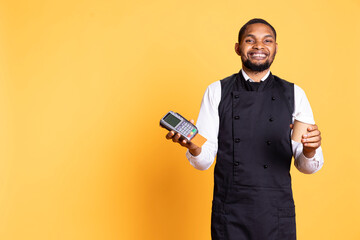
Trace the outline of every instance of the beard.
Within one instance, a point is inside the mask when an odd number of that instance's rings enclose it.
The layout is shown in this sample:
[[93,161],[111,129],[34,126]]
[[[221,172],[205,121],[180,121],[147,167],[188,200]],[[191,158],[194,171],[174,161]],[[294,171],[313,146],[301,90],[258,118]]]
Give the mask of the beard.
[[261,64],[257,64],[253,63],[248,59],[247,59],[244,61],[242,61],[243,65],[250,70],[256,72],[261,72],[265,70],[269,69],[272,64],[274,60],[275,56],[271,59],[266,61],[265,63]]
[[269,68],[270,68],[270,67],[272,63],[272,61],[270,62],[269,60],[262,64],[256,64],[252,63],[248,58],[247,60],[243,61],[243,65],[250,70],[254,71],[255,72],[261,72]]

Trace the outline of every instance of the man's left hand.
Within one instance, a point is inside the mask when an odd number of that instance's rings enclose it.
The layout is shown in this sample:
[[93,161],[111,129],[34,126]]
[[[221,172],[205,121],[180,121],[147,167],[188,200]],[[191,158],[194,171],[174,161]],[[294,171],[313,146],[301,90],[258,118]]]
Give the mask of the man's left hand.
[[307,128],[308,131],[309,132],[303,135],[301,141],[303,145],[303,153],[307,158],[311,158],[315,155],[316,149],[320,147],[321,143],[321,133],[319,130],[317,125],[313,125]]

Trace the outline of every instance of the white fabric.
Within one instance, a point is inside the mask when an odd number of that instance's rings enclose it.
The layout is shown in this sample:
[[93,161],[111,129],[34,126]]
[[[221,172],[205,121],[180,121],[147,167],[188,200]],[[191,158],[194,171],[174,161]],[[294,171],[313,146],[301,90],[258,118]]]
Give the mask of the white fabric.
[[[198,118],[196,125],[201,135],[208,139],[207,141],[202,147],[201,153],[195,157],[188,150],[186,155],[191,165],[200,170],[206,170],[213,164],[218,148],[218,141],[219,121],[218,108],[221,98],[221,85],[220,81],[217,81],[209,85],[204,94]],[[292,147],[295,161],[294,164],[299,171],[303,173],[309,174],[317,172],[323,165],[324,161],[321,146],[316,151],[314,158],[306,158],[303,154],[303,145],[292,140]],[[294,84],[294,90],[295,104],[293,116],[293,123],[295,119],[310,124],[315,124],[314,118],[310,104],[303,90],[298,86]],[[246,81],[252,81],[242,69],[242,73]],[[265,80],[270,73],[270,70],[261,80]]]

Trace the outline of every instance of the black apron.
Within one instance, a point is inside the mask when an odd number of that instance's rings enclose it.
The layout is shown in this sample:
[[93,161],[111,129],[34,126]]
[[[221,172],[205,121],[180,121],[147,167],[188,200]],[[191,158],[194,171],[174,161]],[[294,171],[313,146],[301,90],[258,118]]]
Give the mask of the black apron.
[[294,85],[271,74],[268,78],[257,87],[250,86],[244,79],[241,72],[221,80],[221,100],[219,106],[219,114],[220,122],[218,140],[218,151],[214,174],[214,192],[212,209],[211,230],[212,239],[241,240],[296,240],[295,213],[295,208],[292,195],[290,169],[292,154],[290,127],[294,105]]

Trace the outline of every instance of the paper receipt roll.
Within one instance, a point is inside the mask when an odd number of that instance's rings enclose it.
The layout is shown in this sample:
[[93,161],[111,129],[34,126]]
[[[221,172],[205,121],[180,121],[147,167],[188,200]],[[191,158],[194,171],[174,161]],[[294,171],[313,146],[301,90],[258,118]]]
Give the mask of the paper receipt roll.
[[309,124],[301,122],[297,120],[294,121],[293,131],[291,139],[294,141],[301,143],[302,136],[307,133],[308,133],[307,128],[310,126],[314,126],[311,124]]

